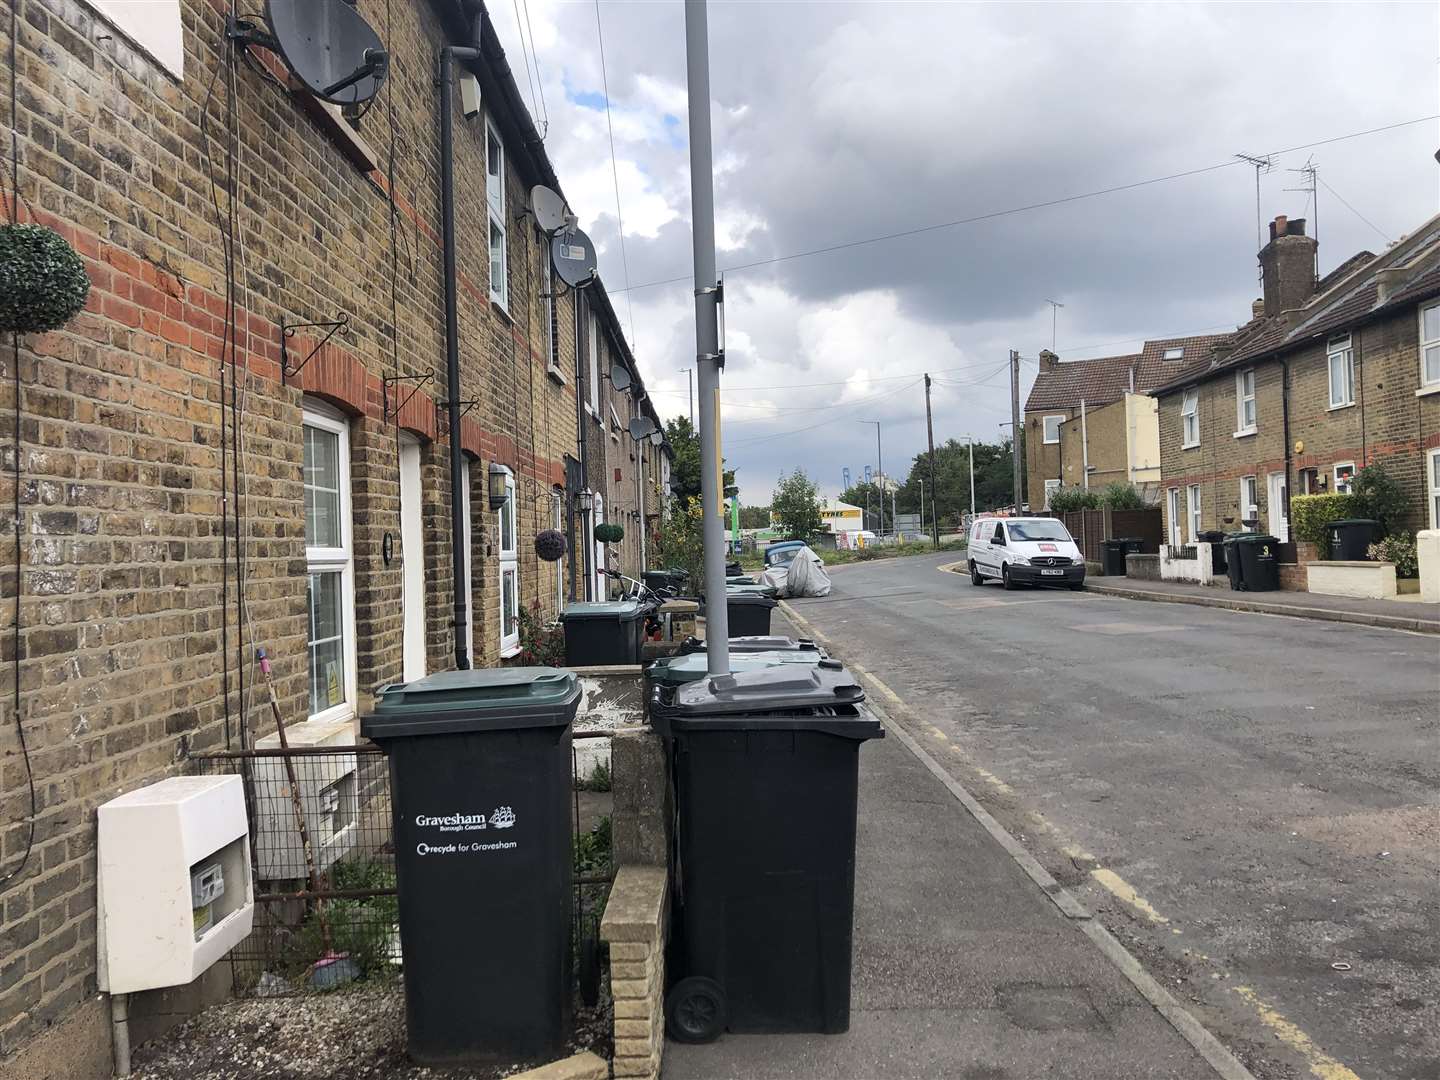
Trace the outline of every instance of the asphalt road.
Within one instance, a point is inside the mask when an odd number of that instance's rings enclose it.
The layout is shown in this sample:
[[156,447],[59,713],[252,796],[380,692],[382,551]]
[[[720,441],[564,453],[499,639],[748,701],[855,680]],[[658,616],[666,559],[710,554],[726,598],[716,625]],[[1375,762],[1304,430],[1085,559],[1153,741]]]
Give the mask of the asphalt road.
[[918,714],[916,736],[1258,1076],[1430,1080],[1440,1077],[1440,644],[1434,636],[1051,590],[1004,591],[940,569],[954,554],[834,567],[830,597],[790,603],[836,644],[839,653],[881,679]]

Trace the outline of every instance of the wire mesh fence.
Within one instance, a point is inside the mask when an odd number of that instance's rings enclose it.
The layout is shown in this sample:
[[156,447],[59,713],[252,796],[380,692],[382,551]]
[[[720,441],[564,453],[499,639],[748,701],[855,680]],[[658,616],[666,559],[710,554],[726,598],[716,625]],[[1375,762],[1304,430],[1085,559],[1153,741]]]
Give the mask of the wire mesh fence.
[[[388,761],[378,747],[367,745],[339,747],[270,747],[191,756],[190,767],[199,774],[236,774],[242,777],[248,815],[256,907],[253,933],[229,954],[237,992],[270,995],[325,989],[345,981],[393,977],[402,965]],[[578,988],[586,1003],[594,1002],[600,971],[599,921],[615,873],[611,852],[607,767],[595,767],[608,759],[590,739],[606,733],[575,733],[581,751],[572,746],[574,866],[573,932]]]

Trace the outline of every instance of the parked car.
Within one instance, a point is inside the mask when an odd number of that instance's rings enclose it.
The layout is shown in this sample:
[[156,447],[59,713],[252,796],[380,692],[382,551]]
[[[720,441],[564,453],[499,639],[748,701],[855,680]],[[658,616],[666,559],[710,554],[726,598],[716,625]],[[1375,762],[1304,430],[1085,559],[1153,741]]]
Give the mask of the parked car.
[[969,536],[967,556],[972,585],[980,586],[990,579],[999,579],[1008,590],[1020,584],[1066,585],[1073,590],[1082,589],[1085,575],[1084,558],[1065,526],[1055,518],[992,518],[977,518],[972,524]]
[[787,565],[801,550],[808,550],[808,546],[803,540],[787,540],[777,542],[766,548],[764,555],[765,567],[770,567],[780,565]]

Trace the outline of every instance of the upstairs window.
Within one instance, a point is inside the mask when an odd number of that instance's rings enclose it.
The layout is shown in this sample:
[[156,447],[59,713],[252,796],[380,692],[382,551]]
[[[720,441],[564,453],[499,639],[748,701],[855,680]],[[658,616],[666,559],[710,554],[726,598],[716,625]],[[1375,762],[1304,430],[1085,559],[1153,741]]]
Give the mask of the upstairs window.
[[1354,392],[1355,374],[1354,356],[1349,334],[1331,338],[1327,347],[1327,356],[1329,376],[1329,407],[1334,410],[1355,404]]
[[1043,417],[1043,443],[1048,444],[1058,444],[1060,440],[1060,427],[1066,418],[1064,415],[1048,415]]
[[1252,367],[1236,374],[1237,435],[1253,434],[1257,429],[1256,393],[1255,388],[1255,372]]
[[1421,383],[1422,387],[1440,387],[1440,302],[1420,309],[1420,329]]
[[1172,347],[1165,350],[1163,354],[1163,359],[1167,361],[1179,360],[1183,358],[1184,352],[1183,347]]
[[597,318],[592,314],[588,323],[588,409],[596,419],[600,421],[600,365],[599,330]]
[[486,126],[486,192],[489,227],[490,285],[490,300],[503,308],[508,304],[508,272],[505,206],[505,154],[503,144],[495,127],[487,119]]
[[1198,390],[1190,390],[1185,392],[1182,401],[1181,415],[1182,419],[1182,448],[1188,448],[1198,446],[1200,440],[1198,414]]
[[547,371],[563,380],[563,375],[559,364],[555,290],[552,264],[548,237],[542,234],[538,245],[540,250],[542,299],[541,312],[541,338],[545,352]]

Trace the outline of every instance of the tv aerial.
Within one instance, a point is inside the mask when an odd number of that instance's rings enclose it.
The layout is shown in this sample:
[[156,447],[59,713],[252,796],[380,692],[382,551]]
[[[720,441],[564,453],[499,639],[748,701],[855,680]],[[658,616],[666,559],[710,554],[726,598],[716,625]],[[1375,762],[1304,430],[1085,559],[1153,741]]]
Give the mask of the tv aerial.
[[352,4],[346,0],[266,0],[264,21],[268,30],[248,20],[232,20],[227,35],[240,46],[261,46],[278,53],[294,77],[316,98],[340,106],[362,105],[374,98],[388,74],[390,56],[376,32]]

